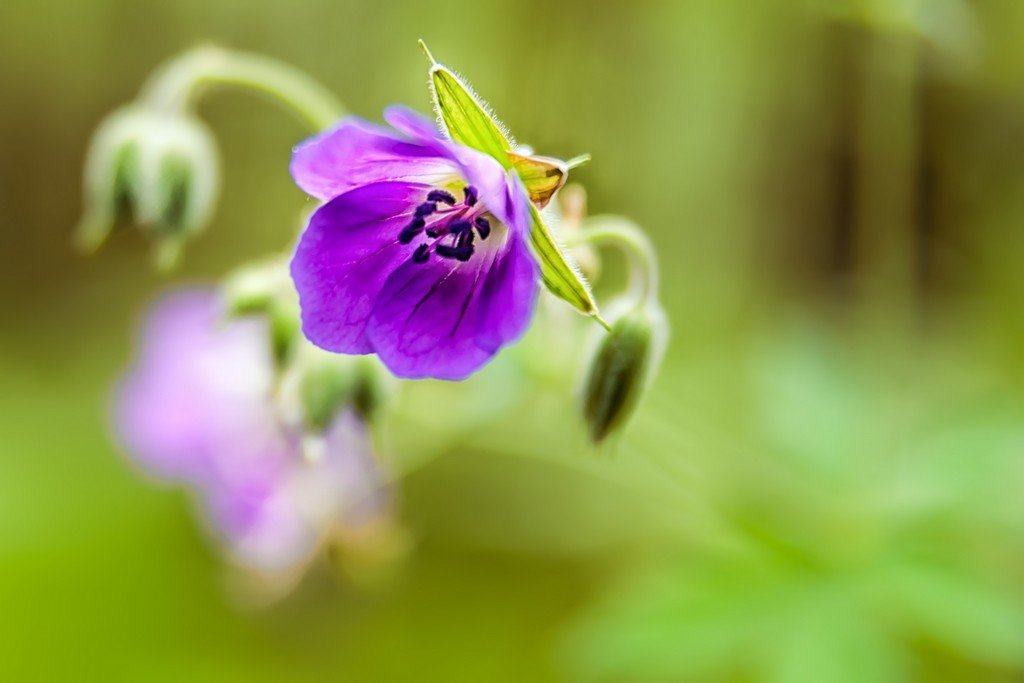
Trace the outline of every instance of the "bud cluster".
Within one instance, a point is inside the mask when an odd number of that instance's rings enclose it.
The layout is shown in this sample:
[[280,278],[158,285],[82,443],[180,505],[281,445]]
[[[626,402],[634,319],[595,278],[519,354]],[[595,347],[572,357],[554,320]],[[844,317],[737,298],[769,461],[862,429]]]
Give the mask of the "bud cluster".
[[244,266],[226,278],[222,290],[228,313],[234,317],[261,316],[269,322],[270,341],[278,368],[282,374],[282,402],[293,421],[312,431],[323,431],[340,410],[351,409],[368,423],[391,392],[392,381],[375,358],[333,354],[315,347],[303,338],[300,329],[298,300],[289,276],[287,259],[276,257],[265,261]]

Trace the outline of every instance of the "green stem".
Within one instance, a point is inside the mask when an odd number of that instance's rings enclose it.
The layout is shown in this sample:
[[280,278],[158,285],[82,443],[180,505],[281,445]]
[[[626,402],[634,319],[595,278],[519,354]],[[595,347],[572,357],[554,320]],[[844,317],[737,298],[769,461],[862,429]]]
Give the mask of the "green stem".
[[567,240],[570,246],[583,243],[611,244],[619,248],[629,259],[629,288],[639,306],[657,296],[659,281],[659,269],[655,252],[652,244],[642,229],[629,219],[621,216],[607,215],[588,218],[584,223],[583,230]]
[[255,91],[270,97],[286,107],[317,132],[325,129],[345,114],[345,109],[334,95],[310,76],[295,68],[271,58],[214,47],[200,47],[184,53],[173,59],[157,71],[143,87],[141,98],[152,106],[173,113],[181,113],[193,108],[204,86],[211,85],[231,86]]

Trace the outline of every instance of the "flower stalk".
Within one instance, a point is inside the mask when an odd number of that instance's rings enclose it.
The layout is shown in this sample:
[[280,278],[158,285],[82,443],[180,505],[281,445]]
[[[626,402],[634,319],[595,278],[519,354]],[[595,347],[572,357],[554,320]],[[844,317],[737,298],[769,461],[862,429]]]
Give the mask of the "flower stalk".
[[625,217],[613,215],[605,215],[586,218],[583,230],[565,239],[570,247],[582,244],[604,244],[616,246],[627,258],[629,266],[628,284],[628,296],[638,307],[657,300],[660,273],[654,248],[650,240],[641,228],[633,221]]
[[346,114],[344,106],[329,90],[303,71],[269,57],[207,46],[193,49],[171,60],[158,70],[143,87],[141,99],[155,108],[174,114],[185,114],[195,107],[199,96],[207,86],[225,86],[250,90],[269,97],[282,105],[315,131],[323,130]]
[[582,385],[581,399],[582,416],[591,440],[597,445],[622,427],[630,418],[649,387],[660,365],[668,335],[667,319],[658,298],[659,272],[655,250],[648,237],[633,221],[621,216],[607,215],[585,219],[582,230],[568,237],[569,246],[584,244],[608,244],[618,247],[628,259],[629,269],[627,291],[608,309],[610,324],[606,326],[607,333],[599,338],[588,362]]

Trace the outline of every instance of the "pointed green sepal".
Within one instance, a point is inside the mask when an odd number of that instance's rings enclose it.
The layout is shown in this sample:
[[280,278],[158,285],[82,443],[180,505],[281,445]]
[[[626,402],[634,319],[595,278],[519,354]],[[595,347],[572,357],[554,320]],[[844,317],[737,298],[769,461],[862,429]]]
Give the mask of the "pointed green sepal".
[[512,148],[512,144],[502,127],[488,111],[487,107],[466,83],[444,65],[437,63],[421,40],[425,51],[432,62],[430,73],[435,106],[451,139],[492,156],[507,169],[513,166],[506,152]]
[[539,263],[542,281],[551,293],[564,300],[584,314],[593,317],[606,328],[607,326],[598,314],[598,309],[588,285],[583,277],[567,258],[544,222],[537,207],[530,203],[531,221],[530,242]]

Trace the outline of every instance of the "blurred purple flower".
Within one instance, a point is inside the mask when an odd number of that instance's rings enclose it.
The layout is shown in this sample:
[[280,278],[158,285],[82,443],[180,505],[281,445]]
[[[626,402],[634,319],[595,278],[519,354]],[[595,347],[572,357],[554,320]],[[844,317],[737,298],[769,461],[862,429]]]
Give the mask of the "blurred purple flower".
[[143,467],[163,479],[195,488],[214,530],[240,564],[264,572],[288,571],[302,566],[332,534],[373,520],[385,507],[381,476],[370,450],[365,424],[350,410],[340,411],[322,435],[306,434],[300,425],[287,422],[275,397],[275,374],[267,322],[259,317],[228,319],[219,296],[213,290],[192,290],[175,293],[156,305],[144,329],[139,358],[119,389],[116,402],[116,429],[125,448]]
[[290,169],[296,182],[305,192],[327,202],[314,213],[300,240],[290,268],[301,302],[303,332],[311,342],[329,351],[352,354],[375,353],[397,377],[461,380],[481,368],[501,347],[521,337],[531,319],[538,290],[538,268],[526,243],[529,229],[529,200],[519,179],[486,154],[442,138],[432,121],[402,106],[386,109],[385,118],[395,131],[352,118],[296,147]]

